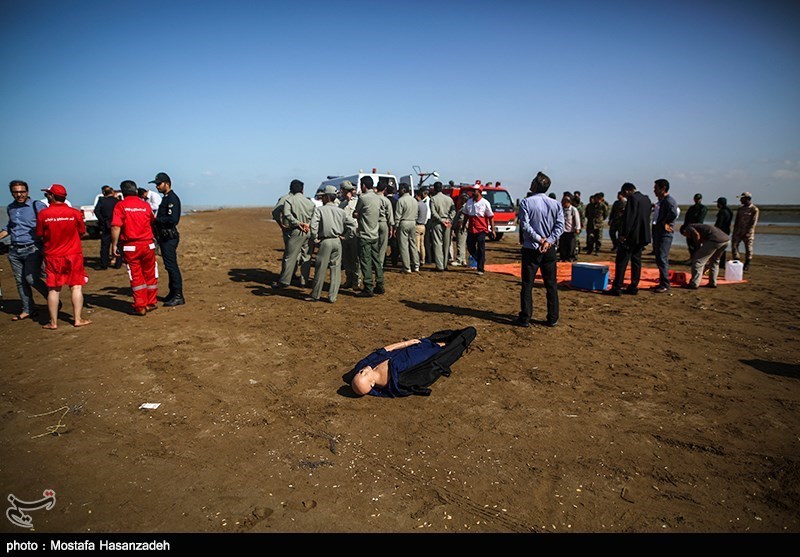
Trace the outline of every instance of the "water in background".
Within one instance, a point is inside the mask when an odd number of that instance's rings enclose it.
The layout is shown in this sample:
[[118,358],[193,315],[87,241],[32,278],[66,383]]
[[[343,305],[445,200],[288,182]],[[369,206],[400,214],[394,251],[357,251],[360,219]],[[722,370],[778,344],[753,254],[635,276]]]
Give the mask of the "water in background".
[[[756,255],[782,256],[800,258],[800,239],[799,235],[777,234],[770,234],[766,233],[768,225],[791,226],[800,226],[800,211],[791,211],[772,210],[761,212],[756,232],[754,251]],[[217,206],[211,207],[184,207],[184,216],[190,216],[193,211],[221,209]],[[709,210],[705,222],[713,224],[716,217],[716,211]],[[0,226],[4,226],[7,222],[7,214],[5,210],[0,210]],[[673,245],[680,245],[685,239],[676,232],[676,236]],[[608,229],[606,225],[603,232],[607,242],[611,242],[608,238]],[[581,239],[585,243],[585,232],[582,232]],[[742,243],[739,250],[743,251],[744,247]],[[8,243],[8,237],[1,242]],[[683,222],[681,217],[678,222]]]

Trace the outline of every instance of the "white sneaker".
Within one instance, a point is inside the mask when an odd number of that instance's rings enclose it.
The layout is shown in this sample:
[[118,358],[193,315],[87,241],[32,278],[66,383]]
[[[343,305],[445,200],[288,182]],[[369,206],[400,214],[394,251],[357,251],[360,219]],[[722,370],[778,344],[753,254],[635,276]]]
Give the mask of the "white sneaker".
[[453,261],[449,263],[449,266],[458,267],[462,264],[456,261]]

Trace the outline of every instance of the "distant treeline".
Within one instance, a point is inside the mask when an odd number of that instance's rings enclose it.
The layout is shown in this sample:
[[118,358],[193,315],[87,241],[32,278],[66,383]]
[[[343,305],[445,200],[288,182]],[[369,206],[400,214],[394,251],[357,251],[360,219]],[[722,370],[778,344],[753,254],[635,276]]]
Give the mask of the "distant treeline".
[[[755,203],[761,213],[767,212],[784,213],[790,214],[793,213],[800,213],[800,205],[787,204],[785,205],[764,205],[757,203]],[[728,199],[728,205],[732,210],[741,205],[737,199]],[[709,211],[716,211],[716,200],[713,202],[705,204],[709,209]],[[682,214],[686,213],[684,212],[692,205],[683,205],[679,205]]]

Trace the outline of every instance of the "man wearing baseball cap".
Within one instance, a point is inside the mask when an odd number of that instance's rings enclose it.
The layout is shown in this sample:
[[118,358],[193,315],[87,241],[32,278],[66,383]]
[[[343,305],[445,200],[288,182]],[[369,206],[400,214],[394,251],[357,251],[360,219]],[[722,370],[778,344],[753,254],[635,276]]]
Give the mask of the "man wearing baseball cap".
[[487,235],[491,238],[494,234],[494,215],[490,203],[483,197],[480,182],[476,182],[473,189],[474,195],[464,206],[462,210],[466,218],[462,222],[462,230],[467,229],[467,248],[470,255],[477,261],[477,274],[484,275],[485,253],[485,242]]
[[82,212],[66,205],[67,191],[63,185],[53,184],[46,190],[51,200],[50,206],[40,212],[37,219],[36,235],[43,240],[46,277],[46,284],[48,288],[47,302],[50,319],[43,329],[56,330],[61,288],[65,285],[70,286],[74,317],[73,326],[80,327],[88,325],[92,322],[81,318],[83,302],[82,286],[88,281],[84,268],[81,240],[86,231]]
[[328,301],[333,304],[336,300],[341,281],[341,255],[342,239],[348,237],[354,237],[357,229],[357,222],[351,217],[346,215],[345,211],[337,205],[338,191],[336,187],[328,184],[323,191],[322,196],[323,206],[316,208],[310,222],[310,230],[312,241],[319,245],[315,263],[315,271],[312,290],[310,296],[305,299],[311,301],[319,301],[322,292],[325,279],[326,269],[330,267],[330,283]]
[[749,192],[743,192],[740,197],[740,201],[741,205],[737,211],[736,216],[731,244],[732,257],[736,260],[740,259],[738,246],[743,241],[745,245],[745,259],[743,270],[748,272],[753,253],[755,229],[758,220],[759,210],[752,202],[752,194]]
[[170,176],[163,172],[159,172],[153,181],[148,182],[156,185],[158,192],[163,196],[155,217],[155,224],[156,238],[158,242],[165,267],[168,273],[169,292],[163,303],[166,308],[185,304],[182,288],[182,276],[178,265],[177,252],[180,237],[177,227],[181,214],[181,203],[179,198],[172,189]]

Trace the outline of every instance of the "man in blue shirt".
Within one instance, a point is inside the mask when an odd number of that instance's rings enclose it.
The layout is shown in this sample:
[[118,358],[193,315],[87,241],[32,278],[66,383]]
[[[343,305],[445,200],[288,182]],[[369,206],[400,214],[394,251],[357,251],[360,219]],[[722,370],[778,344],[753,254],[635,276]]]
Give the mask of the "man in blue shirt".
[[659,179],[654,182],[654,193],[659,200],[656,218],[652,228],[652,241],[657,266],[659,270],[659,284],[650,289],[655,293],[664,293],[670,291],[669,268],[669,255],[674,233],[674,223],[678,216],[678,206],[675,200],[669,193],[670,183],[665,179]]
[[550,327],[556,327],[559,317],[559,306],[557,282],[557,256],[555,246],[564,229],[564,216],[561,204],[557,201],[548,197],[546,193],[551,184],[550,178],[540,171],[533,180],[530,189],[533,194],[520,201],[520,226],[522,230],[523,247],[521,251],[522,281],[520,296],[520,313],[514,324],[523,327],[529,327],[532,314],[532,290],[537,270],[540,268],[546,291],[547,307],[547,317],[543,324]]
[[41,202],[30,199],[27,182],[19,180],[12,180],[9,185],[14,201],[7,206],[8,224],[0,230],[0,240],[10,235],[11,242],[8,256],[16,282],[22,306],[21,312],[12,318],[13,321],[25,320],[35,314],[35,308],[32,297],[33,287],[47,300],[48,290],[41,277],[42,269],[42,246],[35,234],[38,211],[47,208]]

